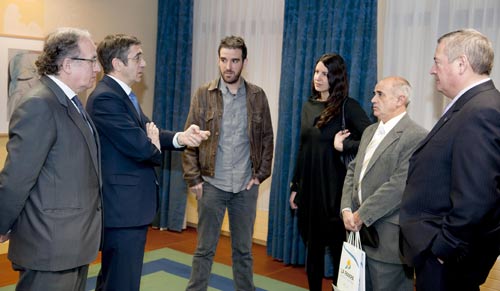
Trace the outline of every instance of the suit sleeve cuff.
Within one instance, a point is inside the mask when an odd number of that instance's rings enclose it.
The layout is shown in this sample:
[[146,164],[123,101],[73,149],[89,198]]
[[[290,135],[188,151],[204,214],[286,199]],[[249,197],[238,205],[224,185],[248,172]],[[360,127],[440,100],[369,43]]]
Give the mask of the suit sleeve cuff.
[[453,246],[449,244],[443,236],[438,234],[434,240],[431,247],[431,251],[435,256],[445,260],[455,259],[455,260],[460,258],[463,254],[459,245]]

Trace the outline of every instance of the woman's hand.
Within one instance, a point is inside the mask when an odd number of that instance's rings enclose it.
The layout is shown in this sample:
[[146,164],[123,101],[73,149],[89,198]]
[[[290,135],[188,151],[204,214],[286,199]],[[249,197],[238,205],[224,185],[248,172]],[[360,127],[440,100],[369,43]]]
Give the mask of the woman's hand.
[[296,191],[292,191],[290,196],[289,201],[291,209],[297,209],[298,207],[294,202],[294,200],[296,196],[297,192]]
[[334,138],[334,142],[333,144],[335,149],[340,152],[343,152],[343,142],[350,134],[349,130],[345,129],[347,130],[342,130],[337,133]]

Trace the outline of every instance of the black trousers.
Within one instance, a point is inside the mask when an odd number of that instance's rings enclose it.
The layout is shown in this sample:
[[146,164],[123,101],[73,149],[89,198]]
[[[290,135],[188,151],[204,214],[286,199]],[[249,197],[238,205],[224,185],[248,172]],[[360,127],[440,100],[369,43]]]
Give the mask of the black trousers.
[[445,262],[442,265],[433,254],[428,251],[425,255],[424,262],[420,265],[415,267],[416,277],[416,290],[419,291],[480,291],[479,287],[486,279],[491,268],[496,260],[496,255],[487,256],[483,255],[472,255],[458,262]]
[[330,254],[333,267],[333,283],[336,284],[338,275],[339,266],[342,247],[344,238],[328,243],[319,241],[309,241],[306,246],[307,250],[306,265],[306,270],[308,279],[309,289],[311,291],[322,291],[322,282],[324,275],[324,264],[325,248],[328,246],[330,250]]

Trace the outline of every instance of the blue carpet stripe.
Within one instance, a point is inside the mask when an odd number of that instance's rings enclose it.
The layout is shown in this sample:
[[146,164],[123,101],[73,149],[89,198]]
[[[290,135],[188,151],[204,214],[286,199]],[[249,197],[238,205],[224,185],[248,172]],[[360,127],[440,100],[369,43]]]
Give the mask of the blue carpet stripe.
[[97,277],[88,277],[87,280],[86,287],[86,291],[90,291],[95,289],[96,285],[96,281]]
[[[191,270],[190,266],[173,261],[168,259],[163,258],[148,262],[143,264],[142,276],[143,276],[158,272],[166,272],[184,278],[189,279]],[[215,274],[211,274],[208,286],[222,291],[230,291],[234,290],[233,280],[229,278]],[[89,291],[95,288],[96,281],[96,277],[89,277],[87,280],[86,290]],[[268,290],[256,287],[256,291],[266,291]]]

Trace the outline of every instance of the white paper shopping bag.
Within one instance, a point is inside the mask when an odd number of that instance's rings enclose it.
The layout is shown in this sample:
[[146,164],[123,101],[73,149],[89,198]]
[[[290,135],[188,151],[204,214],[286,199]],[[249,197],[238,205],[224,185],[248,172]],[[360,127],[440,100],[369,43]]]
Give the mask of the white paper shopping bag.
[[348,241],[343,243],[343,248],[342,250],[338,273],[337,286],[333,286],[335,291],[365,291],[365,253],[361,248],[359,232],[351,232],[348,237]]

